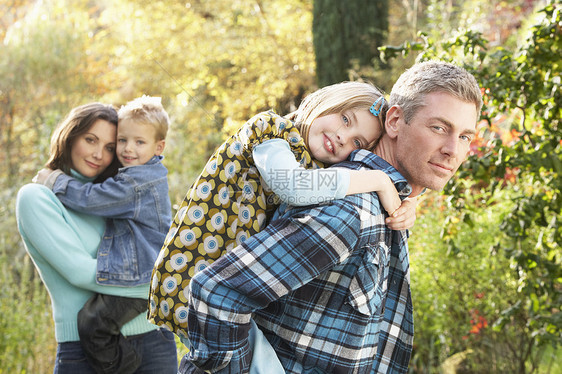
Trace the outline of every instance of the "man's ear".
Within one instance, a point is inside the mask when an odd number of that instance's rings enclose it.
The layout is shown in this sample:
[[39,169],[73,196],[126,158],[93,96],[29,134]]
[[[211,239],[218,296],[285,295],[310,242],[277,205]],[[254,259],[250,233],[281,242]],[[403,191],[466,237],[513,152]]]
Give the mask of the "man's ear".
[[394,138],[397,136],[399,129],[399,125],[402,120],[403,122],[403,112],[399,105],[394,105],[387,111],[385,125],[385,130],[390,138]]
[[165,140],[161,140],[157,141],[157,142],[155,154],[156,155],[158,156],[161,155],[165,147]]

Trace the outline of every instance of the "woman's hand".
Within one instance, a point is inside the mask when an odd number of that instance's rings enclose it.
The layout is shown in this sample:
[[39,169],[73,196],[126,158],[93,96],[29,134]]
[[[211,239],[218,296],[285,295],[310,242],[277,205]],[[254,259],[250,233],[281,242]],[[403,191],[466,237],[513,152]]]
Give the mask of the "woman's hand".
[[54,170],[48,168],[44,168],[40,170],[39,170],[35,176],[33,178],[31,182],[45,185],[45,183],[49,177],[54,171]]
[[392,213],[385,221],[386,225],[393,230],[398,230],[409,229],[413,227],[416,219],[416,215],[417,197],[407,198],[403,200],[399,208]]

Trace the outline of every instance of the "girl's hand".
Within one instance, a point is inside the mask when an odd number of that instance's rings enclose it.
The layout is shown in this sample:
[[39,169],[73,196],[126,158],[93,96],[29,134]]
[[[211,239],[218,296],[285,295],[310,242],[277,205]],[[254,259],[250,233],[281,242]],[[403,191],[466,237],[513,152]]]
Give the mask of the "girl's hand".
[[363,193],[375,191],[382,206],[389,215],[385,222],[391,230],[400,230],[412,228],[416,220],[415,212],[417,202],[417,198],[408,198],[403,201],[401,201],[399,196],[393,183],[389,176],[381,170],[350,170],[350,182],[347,195],[358,193]]
[[390,217],[394,213],[400,208],[402,203],[394,185],[390,178],[386,174],[381,171],[377,170],[377,177],[381,184],[382,184],[382,188],[378,189],[377,192],[380,202],[389,215]]
[[45,183],[50,175],[54,172],[54,170],[46,168],[42,168],[44,169],[39,170],[37,174],[33,177],[32,182],[35,183],[41,184],[45,184]]
[[385,222],[390,229],[394,230],[398,230],[409,229],[413,227],[416,219],[416,215],[417,197],[407,198],[403,200],[399,208],[391,214],[389,213],[390,217],[387,218]]

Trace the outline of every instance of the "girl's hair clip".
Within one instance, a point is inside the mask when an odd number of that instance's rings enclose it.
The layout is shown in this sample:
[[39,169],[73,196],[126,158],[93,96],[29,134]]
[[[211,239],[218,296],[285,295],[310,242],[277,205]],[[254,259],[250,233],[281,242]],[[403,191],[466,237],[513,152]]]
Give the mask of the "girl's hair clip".
[[[378,117],[381,111],[381,110],[384,105],[385,101],[384,97],[381,96],[376,100],[370,108],[369,110],[374,116]],[[379,107],[376,110],[377,105],[380,101],[381,102]]]

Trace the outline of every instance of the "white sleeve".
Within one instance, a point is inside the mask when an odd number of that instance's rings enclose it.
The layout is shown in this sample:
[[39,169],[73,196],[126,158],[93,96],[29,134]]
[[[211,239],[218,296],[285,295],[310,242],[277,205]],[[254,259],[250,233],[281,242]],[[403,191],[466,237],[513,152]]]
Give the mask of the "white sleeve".
[[270,189],[284,202],[291,205],[302,206],[316,204],[345,197],[349,187],[350,179],[349,170],[336,168],[324,169],[305,169],[296,159],[290,148],[289,144],[283,139],[271,139],[253,147],[253,156],[255,164],[262,178]]

